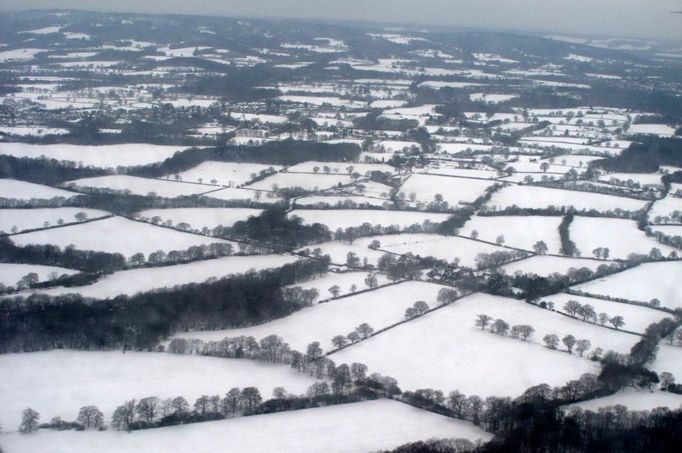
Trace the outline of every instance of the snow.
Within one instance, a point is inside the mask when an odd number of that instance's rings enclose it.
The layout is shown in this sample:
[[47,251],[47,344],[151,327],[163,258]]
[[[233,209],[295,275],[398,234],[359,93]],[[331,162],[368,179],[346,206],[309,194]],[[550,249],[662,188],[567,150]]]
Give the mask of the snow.
[[45,208],[23,209],[2,209],[0,217],[0,232],[10,233],[15,225],[18,232],[31,229],[43,228],[45,222],[49,222],[49,226],[57,226],[59,218],[66,223],[71,223],[76,222],[75,215],[80,212],[85,213],[88,219],[92,219],[109,215],[109,212],[95,209],[62,207],[64,208]]
[[456,258],[459,258],[461,266],[474,267],[476,263],[475,260],[476,256],[481,253],[486,254],[504,250],[499,247],[481,242],[459,237],[442,236],[433,234],[402,234],[387,237],[385,241],[381,241],[381,250],[399,254],[405,254],[409,252],[422,257],[426,257],[431,256],[451,262]]
[[600,176],[599,179],[601,181],[619,183],[624,183],[631,181],[638,184],[642,187],[647,186],[651,186],[662,187],[663,185],[661,179],[663,175],[658,173],[608,173]]
[[155,145],[138,143],[94,146],[96,145],[89,145],[53,144],[47,145],[20,143],[0,143],[0,154],[5,154],[20,157],[38,158],[43,157],[80,163],[85,166],[90,166],[106,168],[115,168],[119,166],[134,166],[151,164],[165,160],[187,147]]
[[469,237],[475,229],[478,233],[478,239],[496,243],[497,236],[504,235],[504,245],[531,251],[535,243],[541,240],[547,244],[549,253],[558,254],[561,247],[561,242],[558,232],[558,227],[562,220],[560,216],[474,216],[458,231],[461,235]]
[[492,185],[492,181],[487,181],[454,177],[428,175],[420,174],[412,174],[400,188],[400,192],[404,192],[408,198],[411,193],[415,193],[417,200],[427,203],[434,201],[434,196],[440,193],[443,197],[444,201],[448,202],[451,206],[455,206],[461,203],[469,203],[474,201],[483,194],[486,188]]
[[422,170],[423,173],[433,175],[437,175],[452,176],[466,178],[476,178],[493,179],[498,177],[497,172],[492,170],[474,169],[469,169],[454,167],[450,167],[444,165],[437,167],[430,166]]
[[323,254],[330,255],[332,264],[345,265],[347,258],[347,254],[351,252],[355,253],[362,263],[364,258],[367,258],[369,264],[376,265],[379,258],[385,253],[367,247],[375,239],[381,240],[390,236],[374,236],[366,238],[361,238],[354,241],[352,245],[338,241],[334,241],[311,245],[298,250],[314,250],[319,248]]
[[328,96],[308,96],[288,95],[284,95],[276,98],[278,100],[289,103],[308,104],[321,106],[328,104],[336,107],[359,108],[364,108],[367,104],[364,102],[351,100]]
[[45,49],[29,48],[21,48],[19,49],[15,49],[3,51],[0,51],[0,62],[14,61],[21,60],[30,60],[34,58],[36,54],[47,51]]
[[160,217],[162,223],[167,220],[171,220],[175,226],[181,223],[187,223],[194,229],[202,230],[205,227],[211,229],[221,225],[227,227],[231,226],[238,221],[245,220],[252,216],[258,216],[262,211],[261,209],[241,208],[171,208],[167,209],[152,209],[139,212],[140,217],[144,219],[151,219],[154,217]]
[[596,314],[605,313],[611,317],[618,315],[622,316],[625,321],[623,328],[629,331],[643,333],[650,324],[658,322],[665,318],[670,316],[663,312],[649,308],[641,306],[610,301],[589,297],[578,296],[565,293],[559,293],[551,296],[542,297],[541,301],[554,302],[554,310],[564,312],[563,308],[567,301],[572,300],[578,301],[582,305],[588,304],[594,307]]
[[369,172],[376,171],[392,173],[395,173],[395,168],[385,164],[372,164],[360,163],[338,162],[328,162],[308,161],[294,165],[288,168],[287,172],[306,172],[313,173],[315,167],[319,167],[318,170],[319,173],[324,173],[324,167],[329,167],[333,173],[348,174],[348,167],[353,167],[352,172],[356,172],[361,175],[365,175]]
[[257,175],[262,171],[272,168],[277,171],[281,169],[281,166],[275,166],[260,164],[207,161],[202,163],[195,167],[179,174],[183,181],[192,182],[201,182],[208,184],[215,179],[215,184],[226,186],[235,187],[243,185],[253,179],[251,175],[255,173]]
[[[588,359],[569,354],[562,350],[550,350],[544,346],[541,340],[546,333],[558,334],[560,338],[567,334],[591,340],[592,348],[600,347],[626,353],[639,337],[571,319],[517,300],[477,293],[333,354],[331,358],[337,363],[362,362],[372,370],[396,378],[404,391],[420,388],[435,388],[446,392],[457,389],[466,394],[476,394],[484,398],[488,396],[517,396],[531,386],[539,384],[560,385],[587,372],[598,372],[598,365]],[[527,342],[482,331],[473,324],[480,313],[503,319],[510,324],[529,324],[536,329],[531,341]]]
[[682,349],[678,346],[673,346],[668,344],[663,340],[659,345],[659,346],[655,361],[651,366],[650,369],[656,373],[669,372],[673,374],[677,379],[678,384],[682,376]]
[[671,196],[670,194],[664,198],[660,200],[655,201],[651,209],[648,214],[650,220],[654,220],[658,216],[666,217],[671,217],[674,211],[682,211],[682,197]]
[[233,387],[257,386],[264,398],[270,397],[273,387],[284,386],[288,392],[303,393],[315,380],[284,365],[273,365],[247,360],[129,351],[124,354],[119,351],[82,351],[56,350],[47,352],[4,354],[0,356],[0,367],[3,371],[3,385],[0,389],[0,398],[3,402],[0,412],[0,420],[4,430],[14,430],[18,427],[21,411],[28,407],[37,410],[45,422],[56,416],[60,416],[65,420],[75,420],[80,406],[95,405],[104,413],[104,418],[108,421],[116,407],[128,400],[156,396],[162,399],[183,396],[192,404],[196,398],[204,394],[218,394],[222,397],[226,391]]
[[682,408],[682,395],[669,392],[661,391],[643,390],[627,389],[608,396],[586,401],[576,404],[570,407],[579,407],[584,410],[597,411],[602,408],[618,405],[626,406],[630,411],[649,411],[661,407],[667,407],[673,410]]
[[518,95],[512,94],[505,94],[483,93],[473,93],[469,95],[472,102],[481,102],[489,104],[495,104],[505,102],[518,97]]
[[158,197],[171,198],[200,194],[215,190],[214,186],[168,180],[156,179],[125,175],[110,175],[74,180],[64,183],[64,187],[70,187],[75,189],[82,188],[107,189],[112,191],[129,193],[146,196],[153,192]]
[[634,268],[574,287],[575,289],[592,294],[608,296],[642,302],[648,302],[655,298],[661,300],[661,306],[673,309],[682,308],[682,294],[679,290],[679,283],[682,279],[682,262],[677,261],[673,262],[659,262],[642,264]]
[[376,400],[356,403],[246,417],[221,421],[207,422],[155,429],[135,431],[131,433],[111,431],[103,432],[90,431],[84,432],[67,431],[57,432],[42,431],[30,436],[15,434],[4,436],[3,443],[7,453],[38,451],[46,453],[64,453],[109,452],[114,446],[116,453],[135,453],[141,451],[149,453],[163,453],[171,451],[178,453],[214,452],[233,453],[268,453],[274,451],[282,453],[298,453],[304,451],[322,451],[330,453],[362,453],[395,448],[403,444],[429,438],[465,438],[474,442],[490,440],[491,435],[469,423],[422,410],[392,400]]
[[432,213],[413,211],[371,210],[364,209],[360,210],[340,209],[311,210],[305,209],[295,209],[288,214],[289,217],[296,216],[302,218],[305,224],[321,223],[327,226],[331,231],[335,231],[339,228],[358,227],[365,223],[368,223],[374,226],[379,225],[386,227],[393,225],[397,225],[402,228],[417,224],[421,225],[426,221],[437,223],[445,221],[450,214]]
[[[318,299],[318,302],[330,299],[332,296],[327,289],[335,285],[339,286],[341,296],[351,294],[350,286],[355,284],[358,291],[366,289],[366,285],[364,281],[369,272],[363,272],[351,271],[349,272],[329,272],[322,277],[315,278],[307,281],[289,285],[291,287],[300,287],[304,289],[317,289],[320,295]],[[373,273],[376,277],[379,286],[389,283],[388,278],[383,274],[375,272]]]
[[73,192],[33,183],[19,180],[7,179],[0,179],[0,198],[25,200],[36,199],[50,199],[59,197],[70,198],[79,194]]
[[223,200],[249,200],[260,203],[277,203],[282,199],[273,195],[275,194],[267,190],[257,190],[237,188],[225,188],[206,193],[202,196]]
[[533,274],[541,276],[548,276],[554,273],[565,275],[569,269],[573,268],[578,269],[585,267],[593,271],[601,265],[606,264],[602,261],[586,259],[541,255],[530,257],[530,258],[505,265],[500,267],[510,276],[518,272],[525,274]]
[[663,124],[634,124],[627,130],[627,134],[638,134],[655,135],[663,137],[671,137],[675,135],[676,128]]
[[340,195],[338,196],[314,196],[297,198],[295,201],[295,207],[308,207],[315,206],[319,204],[324,205],[335,206],[339,203],[343,203],[347,201],[358,204],[359,205],[368,204],[374,207],[381,207],[386,203],[391,201],[385,199],[359,196],[350,196]]
[[578,210],[589,210],[594,209],[601,212],[611,211],[618,209],[629,211],[638,211],[645,207],[647,201],[588,192],[584,192],[519,185],[513,185],[504,188],[493,194],[490,201],[486,204],[489,208],[494,207],[501,209],[515,205],[521,208],[534,208],[538,209],[550,207],[572,206]]
[[4,263],[0,263],[0,284],[8,286],[16,286],[17,282],[24,276],[30,273],[36,273],[40,282],[49,281],[51,274],[56,273],[58,277],[59,277],[65,274],[70,275],[78,273],[78,271],[61,267],[26,264]]
[[[376,330],[387,327],[404,319],[405,310],[419,300],[423,300],[432,307],[437,307],[437,294],[444,286],[425,282],[409,281],[307,307],[286,317],[255,326],[245,328],[211,331],[178,333],[174,337],[189,338],[198,338],[205,341],[217,341],[225,337],[252,336],[258,339],[273,334],[281,336],[294,350],[305,351],[308,344],[317,340],[325,352],[334,349],[331,339],[337,335],[346,335],[351,332],[359,325],[366,322]],[[327,287],[319,293],[326,299],[330,294]],[[364,283],[358,288],[366,289]]]
[[253,189],[270,190],[276,185],[280,188],[300,187],[306,190],[312,190],[314,191],[328,189],[336,186],[340,184],[345,185],[349,184],[353,181],[349,175],[345,174],[319,174],[315,175],[296,173],[278,173],[248,186]]
[[134,221],[121,217],[112,217],[106,219],[58,228],[19,234],[12,236],[13,242],[20,246],[31,244],[52,244],[63,248],[69,245],[74,245],[76,249],[99,251],[111,253],[120,253],[128,257],[139,252],[147,255],[158,250],[168,251],[173,250],[185,250],[191,247],[220,242],[224,243],[228,242],[220,239],[210,238]]
[[295,256],[269,255],[254,255],[250,256],[231,256],[174,265],[134,269],[121,271],[106,275],[93,284],[77,287],[59,287],[38,291],[47,295],[79,294],[83,296],[100,299],[113,298],[119,295],[133,295],[137,293],[193,283],[202,283],[209,279],[226,277],[230,275],[245,273],[252,269],[259,271],[279,267],[297,260]]
[[625,259],[631,253],[648,254],[651,249],[656,247],[666,256],[675,249],[660,243],[654,239],[647,236],[644,232],[637,229],[637,224],[635,220],[576,216],[568,229],[570,238],[581,252],[583,256],[592,256],[593,250],[599,247],[608,247],[610,251],[610,258],[617,259]]

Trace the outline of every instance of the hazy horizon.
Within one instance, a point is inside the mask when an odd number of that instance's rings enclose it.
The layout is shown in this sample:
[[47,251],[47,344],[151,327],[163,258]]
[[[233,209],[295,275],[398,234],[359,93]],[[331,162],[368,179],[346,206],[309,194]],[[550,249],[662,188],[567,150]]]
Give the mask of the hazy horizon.
[[672,11],[682,11],[682,0],[643,1],[639,0],[576,0],[570,3],[553,0],[520,0],[514,1],[492,0],[425,0],[417,3],[413,0],[348,0],[341,2],[326,0],[290,0],[277,2],[270,0],[197,0],[190,2],[179,0],[136,2],[130,0],[108,1],[64,0],[0,0],[0,11],[19,11],[41,9],[64,9],[119,13],[212,15],[230,17],[277,18],[346,21],[418,26],[446,26],[475,29],[591,36],[627,37],[682,41],[682,14],[671,14]]

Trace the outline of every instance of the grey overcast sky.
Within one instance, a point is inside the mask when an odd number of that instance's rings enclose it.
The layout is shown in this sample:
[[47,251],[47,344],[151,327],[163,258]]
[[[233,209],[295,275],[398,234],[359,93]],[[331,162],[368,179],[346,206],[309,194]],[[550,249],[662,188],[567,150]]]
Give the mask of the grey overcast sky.
[[313,19],[355,20],[398,23],[448,25],[479,28],[589,35],[656,38],[682,40],[682,14],[670,14],[671,11],[682,11],[682,0],[0,0],[0,10],[19,10],[49,8],[63,8],[99,11],[214,15],[252,17],[287,17]]

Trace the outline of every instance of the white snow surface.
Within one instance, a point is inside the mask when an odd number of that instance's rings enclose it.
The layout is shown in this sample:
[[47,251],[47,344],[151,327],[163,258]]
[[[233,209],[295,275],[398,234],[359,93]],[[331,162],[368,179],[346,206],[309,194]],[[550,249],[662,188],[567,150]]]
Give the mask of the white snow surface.
[[141,292],[193,283],[201,283],[209,279],[244,273],[252,269],[260,270],[278,267],[294,262],[297,258],[292,256],[272,255],[253,255],[251,256],[232,256],[175,265],[125,270],[106,275],[96,282],[89,285],[77,287],[59,287],[38,291],[50,295],[59,295],[75,293],[98,299],[113,298],[119,295],[132,295]]
[[75,215],[80,212],[86,213],[88,219],[93,219],[109,215],[109,213],[105,211],[95,209],[83,208],[62,207],[60,208],[43,208],[21,209],[4,209],[0,211],[0,230],[10,234],[12,228],[16,226],[18,232],[26,230],[44,227],[44,222],[48,222],[50,226],[57,226],[60,218],[66,223],[72,223],[76,222]]
[[52,144],[47,145],[20,143],[0,143],[0,154],[5,154],[20,157],[38,158],[42,157],[73,162],[81,163],[85,166],[90,166],[104,168],[115,168],[119,166],[131,166],[144,165],[162,161],[172,156],[177,152],[188,147],[158,145],[138,143],[107,145],[96,146],[92,145]]
[[[436,300],[438,292],[445,287],[433,283],[409,281],[311,306],[298,311],[289,316],[271,321],[260,325],[243,328],[212,331],[178,333],[174,337],[189,338],[198,338],[205,341],[219,341],[225,337],[252,336],[258,339],[274,334],[281,336],[294,350],[304,351],[310,342],[319,341],[325,353],[335,348],[330,340],[337,335],[346,335],[351,332],[359,325],[366,322],[376,330],[381,329],[403,320],[405,310],[419,300],[423,300],[433,308],[438,305]],[[321,293],[322,297],[329,297],[330,293],[325,288]]]
[[608,247],[610,251],[610,257],[614,259],[625,259],[631,253],[648,254],[651,249],[656,247],[666,256],[675,249],[660,243],[654,239],[649,237],[637,228],[637,224],[635,220],[575,216],[569,228],[569,236],[584,256],[592,256],[593,250],[599,247]]
[[18,429],[21,411],[29,406],[41,413],[42,420],[49,421],[52,417],[60,416],[65,420],[75,420],[80,406],[95,405],[104,413],[105,420],[109,420],[116,407],[128,400],[154,396],[164,399],[183,395],[191,405],[196,398],[204,394],[220,394],[222,398],[230,388],[253,386],[259,389],[264,398],[270,397],[273,387],[283,386],[291,393],[303,393],[315,380],[304,373],[298,373],[285,365],[273,365],[247,360],[218,358],[160,353],[108,351],[82,351],[56,350],[55,351],[7,354],[0,355],[0,366],[3,376],[3,384],[0,388],[0,398],[3,402],[0,412],[0,421],[5,431]]
[[470,237],[474,230],[478,232],[478,239],[494,243],[500,235],[504,236],[504,244],[511,247],[532,251],[535,243],[541,240],[547,244],[549,253],[557,254],[561,248],[561,242],[558,232],[558,227],[561,222],[562,217],[544,216],[473,216],[460,230],[461,235]]
[[513,185],[504,188],[494,194],[486,206],[501,209],[514,205],[523,208],[545,208],[551,206],[559,207],[566,206],[572,206],[579,210],[587,210],[594,209],[601,212],[618,209],[629,211],[637,211],[645,207],[647,201],[601,194],[549,188],[544,188],[521,185]]
[[146,178],[127,175],[110,175],[105,176],[86,178],[65,182],[65,187],[82,188],[106,189],[118,192],[129,192],[133,194],[145,196],[152,193],[165,198],[172,198],[205,193],[217,189],[213,186],[158,179]]
[[583,409],[596,412],[598,409],[618,405],[626,406],[629,410],[634,411],[652,410],[661,407],[667,407],[673,410],[678,409],[682,407],[682,395],[664,391],[654,390],[644,390],[640,391],[633,389],[628,389],[608,396],[582,402],[574,405]]
[[53,272],[60,276],[65,274],[70,275],[78,273],[78,271],[61,267],[27,264],[5,263],[0,263],[0,284],[8,286],[15,286],[22,277],[30,273],[37,273],[40,282],[47,281]]
[[209,184],[212,180],[216,180],[215,184],[232,187],[240,186],[252,179],[251,174],[254,173],[257,175],[262,171],[271,168],[278,171],[282,166],[250,163],[218,162],[217,161],[206,161],[193,168],[179,174],[183,181],[192,182],[199,182],[200,178],[204,184]]
[[139,252],[147,255],[158,250],[168,251],[173,250],[185,250],[192,246],[222,242],[229,242],[215,238],[210,238],[134,221],[117,216],[101,220],[57,228],[14,235],[12,239],[15,244],[22,246],[30,244],[52,244],[63,248],[69,245],[74,245],[76,249],[99,251],[111,253],[120,253],[127,257]]
[[261,209],[243,208],[179,208],[157,209],[144,210],[139,212],[140,217],[146,219],[151,219],[157,216],[161,218],[163,222],[171,219],[174,225],[181,223],[187,223],[194,229],[201,229],[205,227],[212,229],[220,225],[228,227],[239,221],[244,220],[252,216],[258,216],[262,211]]
[[[579,338],[590,339],[593,348],[626,352],[639,340],[638,336],[615,331],[579,321],[539,308],[517,300],[477,293],[333,354],[331,358],[338,363],[362,362],[372,370],[396,378],[404,391],[420,388],[432,388],[447,391],[458,389],[466,394],[476,394],[480,396],[517,396],[531,386],[539,384],[560,385],[587,372],[595,372],[599,369],[593,361],[561,350],[550,350],[542,344],[543,335],[550,333],[557,334],[560,338],[569,333]],[[536,328],[531,343],[482,331],[474,324],[477,314],[486,313],[494,319],[500,318],[511,324],[529,324]]]
[[80,194],[44,185],[19,180],[9,179],[0,179],[0,198],[24,200],[37,199],[50,199],[59,197],[70,198]]
[[448,218],[450,214],[434,213],[429,213],[414,211],[376,210],[372,210],[364,209],[360,210],[330,209],[321,210],[295,209],[288,214],[289,217],[296,216],[301,217],[305,224],[321,223],[327,226],[332,232],[339,228],[357,227],[365,223],[386,226],[397,225],[401,227],[406,227],[415,224],[422,224],[427,220],[436,223],[442,222]]
[[32,436],[13,434],[5,436],[3,443],[7,453],[38,451],[45,453],[71,453],[108,452],[115,446],[116,453],[165,453],[171,451],[178,453],[220,452],[227,453],[268,453],[275,451],[282,453],[297,453],[305,451],[315,451],[331,453],[362,453],[395,448],[403,444],[429,438],[464,438],[474,441],[491,439],[491,435],[469,423],[425,411],[395,401],[379,400],[246,417],[235,419],[137,431],[131,433],[111,431],[103,432],[90,431],[86,432],[65,431],[59,432],[42,431]]
[[625,271],[579,285],[573,288],[592,294],[609,296],[642,302],[648,302],[655,297],[661,301],[661,306],[673,309],[682,307],[682,295],[679,284],[682,279],[682,262],[675,261],[673,262],[666,262],[646,263]]

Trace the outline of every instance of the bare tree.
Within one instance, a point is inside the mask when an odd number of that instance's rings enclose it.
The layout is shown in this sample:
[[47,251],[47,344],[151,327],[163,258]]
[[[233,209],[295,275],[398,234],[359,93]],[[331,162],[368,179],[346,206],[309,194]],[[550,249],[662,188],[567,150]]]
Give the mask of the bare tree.
[[40,414],[36,411],[31,408],[26,408],[22,413],[22,420],[19,428],[19,432],[23,434],[30,434],[38,429],[38,425]]
[[103,415],[101,411],[95,406],[85,406],[80,408],[77,418],[77,422],[81,424],[85,429],[94,428],[98,428],[103,426]]
[[625,324],[624,318],[621,316],[614,316],[614,317],[609,320],[609,321],[614,327],[617,330]]
[[582,357],[585,352],[589,350],[591,346],[591,342],[589,340],[585,339],[581,339],[576,342],[575,347],[580,357]]
[[485,330],[485,329],[492,319],[493,318],[485,314],[478,314],[475,323],[476,326],[481,327],[481,330]]
[[548,334],[543,337],[543,340],[547,347],[551,349],[556,349],[559,343],[559,337],[555,334]]
[[566,347],[569,353],[572,353],[572,350],[576,343],[576,340],[574,336],[569,334],[565,336],[562,340],[562,342]]
[[357,332],[362,339],[367,339],[374,331],[374,330],[370,325],[366,323],[362,323],[357,327],[355,331]]

